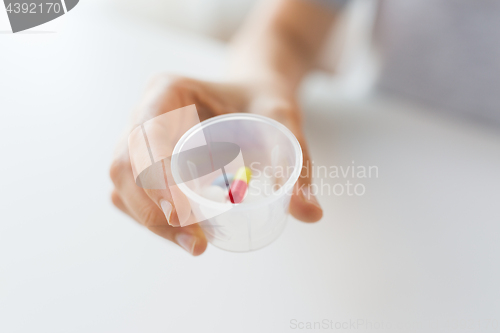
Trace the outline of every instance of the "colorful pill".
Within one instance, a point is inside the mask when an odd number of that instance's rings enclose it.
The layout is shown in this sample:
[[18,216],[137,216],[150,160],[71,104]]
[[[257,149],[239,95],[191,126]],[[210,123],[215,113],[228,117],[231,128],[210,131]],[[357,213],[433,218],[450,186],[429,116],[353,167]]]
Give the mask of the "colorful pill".
[[249,168],[245,167],[241,167],[238,171],[230,188],[229,194],[229,198],[232,203],[241,203],[245,196],[251,176],[251,172]]
[[250,181],[252,174],[250,168],[246,167],[241,167],[237,172],[235,177],[233,178],[236,180],[242,180],[246,183],[248,184]]
[[[226,182],[223,174],[214,180],[211,185],[218,186],[224,189],[227,189]],[[234,175],[230,173],[226,173],[227,180],[230,185],[233,180],[234,178]]]

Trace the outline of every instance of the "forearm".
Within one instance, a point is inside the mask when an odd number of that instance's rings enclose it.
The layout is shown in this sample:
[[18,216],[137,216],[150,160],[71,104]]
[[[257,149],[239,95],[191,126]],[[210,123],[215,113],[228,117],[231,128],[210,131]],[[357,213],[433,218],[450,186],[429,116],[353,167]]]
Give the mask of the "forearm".
[[278,89],[287,94],[293,94],[304,76],[314,65],[315,61],[335,18],[335,13],[306,0],[277,0],[262,3],[243,26],[231,43],[231,78],[241,81],[248,81]]

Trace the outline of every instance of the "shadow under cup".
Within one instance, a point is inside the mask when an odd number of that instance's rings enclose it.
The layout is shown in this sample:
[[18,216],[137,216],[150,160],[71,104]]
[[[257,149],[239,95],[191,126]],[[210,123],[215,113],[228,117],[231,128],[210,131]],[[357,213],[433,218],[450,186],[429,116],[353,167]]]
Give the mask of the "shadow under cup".
[[[182,152],[199,148],[216,146],[225,143],[238,149],[224,165],[215,166],[211,160],[212,169],[199,175],[196,161],[184,163],[177,158],[173,158],[171,162],[172,175],[178,187],[189,200],[192,213],[205,233],[209,242],[222,249],[237,252],[245,252],[259,249],[273,242],[282,232],[286,224],[290,200],[294,185],[299,177],[303,161],[302,150],[295,136],[281,123],[266,117],[243,113],[235,113],[211,118],[192,128],[183,135],[174,148],[174,157],[180,156]],[[228,200],[224,202],[215,202],[199,194],[216,179],[226,174],[234,174],[243,166],[249,167],[252,173],[245,199],[239,204],[233,204]],[[181,174],[186,173],[188,168],[192,179],[188,181],[183,180]],[[212,159],[212,151],[208,148],[209,153],[207,159]]]

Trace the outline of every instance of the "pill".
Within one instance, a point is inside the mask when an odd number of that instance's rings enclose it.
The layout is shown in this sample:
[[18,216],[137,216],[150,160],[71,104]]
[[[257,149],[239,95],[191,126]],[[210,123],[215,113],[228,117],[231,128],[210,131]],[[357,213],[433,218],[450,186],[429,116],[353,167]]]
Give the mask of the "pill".
[[[220,188],[226,189],[227,187],[224,175],[221,175],[215,179],[212,183],[212,185],[222,187]],[[227,180],[230,186],[234,178],[234,175],[230,173],[226,173]]]
[[246,167],[243,167],[239,168],[234,178],[236,180],[242,180],[246,183],[248,184],[250,181],[252,173],[251,172],[250,168]]
[[206,187],[202,189],[201,194],[203,197],[209,200],[217,202],[224,203],[226,202],[226,191],[222,188],[218,186],[212,185]]
[[241,203],[245,196],[248,186],[248,184],[251,178],[251,173],[250,169],[246,167],[241,167],[238,171],[235,176],[232,184],[231,185],[229,193],[228,193],[230,201],[233,203]]

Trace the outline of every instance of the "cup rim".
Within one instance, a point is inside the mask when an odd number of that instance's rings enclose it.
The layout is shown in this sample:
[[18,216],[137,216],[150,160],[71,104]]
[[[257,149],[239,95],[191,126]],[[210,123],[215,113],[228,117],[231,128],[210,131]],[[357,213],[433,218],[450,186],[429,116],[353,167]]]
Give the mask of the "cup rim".
[[[231,113],[212,117],[194,126],[184,133],[175,145],[173,152],[173,156],[171,160],[171,171],[176,185],[188,199],[203,205],[221,209],[227,209],[228,205],[232,206],[230,210],[237,211],[241,211],[253,209],[259,206],[267,206],[279,199],[289,190],[293,188],[300,175],[303,162],[303,153],[300,144],[294,134],[285,126],[276,120],[260,115],[244,113]],[[282,132],[290,141],[298,158],[296,159],[293,171],[285,183],[281,188],[284,190],[282,195],[272,195],[262,200],[255,202],[243,204],[221,203],[212,201],[196,193],[183,183],[175,165],[177,165],[178,155],[182,147],[194,134],[207,127],[218,123],[236,119],[241,120],[247,119],[251,121],[257,121],[269,124]]]

